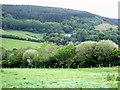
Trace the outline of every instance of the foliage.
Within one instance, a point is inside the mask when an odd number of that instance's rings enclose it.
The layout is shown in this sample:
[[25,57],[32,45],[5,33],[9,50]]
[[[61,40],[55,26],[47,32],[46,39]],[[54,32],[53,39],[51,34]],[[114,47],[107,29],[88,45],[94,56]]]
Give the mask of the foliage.
[[83,67],[90,66],[88,67],[93,66],[95,66],[97,61],[96,62],[95,52],[95,48],[97,44],[97,42],[91,41],[85,41],[87,42],[83,42],[78,45],[76,49],[77,57],[76,58],[78,63],[79,61],[80,66]]
[[76,47],[72,44],[69,44],[65,46],[60,48],[57,52],[54,57],[55,57],[55,58],[60,64],[61,65],[65,65],[66,63],[69,69],[70,65],[74,62],[74,57],[76,53],[75,52]]
[[120,77],[119,75],[116,79],[116,81],[120,81]]
[[29,65],[27,66],[32,67],[34,62],[36,67],[36,61],[38,61],[38,57],[37,59],[38,55],[38,54],[37,50],[31,49],[29,49],[27,50],[23,53],[23,59],[22,57],[23,61],[22,62],[24,63],[22,63],[24,66]]
[[[12,34],[12,35],[13,36],[4,34],[3,37],[15,39],[24,40],[34,41],[39,42],[46,41],[53,42],[59,45],[65,45],[69,43],[70,42],[82,42],[88,40],[98,41],[101,40],[111,40],[120,45],[119,35],[119,31],[117,29],[116,22],[117,20],[103,17],[86,12],[68,9],[57,8],[45,7],[38,6],[20,5],[2,5],[2,12],[3,10],[2,17],[3,15],[2,22],[2,28],[6,30],[13,29],[11,30],[25,31],[35,33],[33,34],[38,33],[43,35],[43,39],[40,39],[33,36],[29,35],[31,37],[29,38],[25,38],[17,36]],[[71,37],[70,37],[66,39],[65,34],[71,34]]]
[[47,7],[38,6],[22,5],[2,5],[2,10],[5,12],[3,16],[7,15],[5,13],[7,12],[13,16],[14,18],[19,19],[32,19],[39,20],[43,22],[47,21],[49,22],[53,21],[51,22],[61,22],[66,19],[68,19],[72,16],[83,17],[87,17],[89,18],[92,17],[96,16],[92,14],[87,12],[80,11],[68,9],[57,8]]
[[120,47],[119,49],[115,49],[112,53],[111,58],[110,56],[111,62],[114,66],[115,65],[120,65]]
[[[56,61],[53,61],[51,57],[53,57],[54,52],[56,51],[58,46],[53,43],[49,43],[45,42],[45,44],[44,42],[40,48],[38,48],[39,56],[40,63],[41,67],[45,66],[46,67],[53,66]],[[41,64],[42,64],[42,65],[41,66]],[[44,64],[44,65],[43,66],[43,64]]]
[[0,60],[2,60],[3,58],[3,60],[7,58],[6,55],[6,50],[2,47],[0,47]]
[[11,50],[6,50],[3,48],[1,48],[1,51],[3,51],[2,56],[3,56],[2,60],[3,64],[3,67],[37,67],[55,68],[59,67],[60,69],[61,67],[68,68],[66,67],[71,68],[86,67],[90,67],[107,66],[115,66],[119,65],[120,61],[119,56],[120,58],[120,52],[118,48],[118,45],[113,42],[109,40],[103,40],[98,42],[92,41],[88,41],[82,42],[76,46],[72,45],[74,44],[70,44],[63,46],[57,46],[57,45],[53,43],[49,43],[47,42],[43,43],[37,47],[35,48],[29,48],[31,47],[26,48],[22,48],[18,49],[14,48],[14,49],[10,51]]
[[108,74],[106,78],[107,81],[115,81],[115,75],[113,74]]
[[110,60],[113,50],[114,52],[114,50],[119,48],[118,45],[113,42],[109,40],[103,40],[99,41],[96,47],[96,56],[99,58],[97,59],[99,63],[104,65],[105,66],[109,66],[110,62],[111,64],[111,58]]

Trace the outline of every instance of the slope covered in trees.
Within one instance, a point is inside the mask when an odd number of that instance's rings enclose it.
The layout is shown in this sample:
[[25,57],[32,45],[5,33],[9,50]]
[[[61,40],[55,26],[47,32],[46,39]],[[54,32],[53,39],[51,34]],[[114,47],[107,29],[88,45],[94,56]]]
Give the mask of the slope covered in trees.
[[[2,22],[2,28],[5,30],[10,30],[27,31],[29,32],[43,34],[43,40],[41,41],[47,41],[56,43],[59,45],[64,45],[68,43],[73,42],[75,43],[90,40],[97,41],[105,39],[106,40],[112,40],[118,44],[120,45],[120,35],[115,22],[116,22],[115,19],[111,19],[92,14],[88,12],[75,10],[59,8],[47,7],[38,6],[22,5],[3,5],[2,8],[2,17],[3,15]],[[105,29],[104,30],[103,25],[107,25]],[[3,36],[6,37],[6,35]],[[14,35],[13,38],[14,40]]]
[[39,20],[45,22],[47,21],[52,22],[62,22],[63,20],[70,19],[71,16],[75,16],[76,18],[76,16],[81,18],[86,17],[90,18],[93,17],[94,17],[94,15],[87,12],[80,11],[67,9],[58,8],[46,7],[38,6],[22,5],[3,5],[2,8],[3,11],[5,11],[13,16],[14,18],[19,19],[34,19]]
[[113,24],[117,23],[117,20],[116,19],[112,19],[104,17],[99,16],[88,12],[75,10],[60,8],[47,7],[39,6],[23,5],[2,5],[2,10],[5,11],[13,16],[14,18],[19,19],[34,19],[39,20],[45,22],[47,21],[52,22],[63,22],[61,21],[69,19],[72,17],[70,16],[82,18],[84,17],[85,18],[92,18],[96,16],[103,19],[108,22]]

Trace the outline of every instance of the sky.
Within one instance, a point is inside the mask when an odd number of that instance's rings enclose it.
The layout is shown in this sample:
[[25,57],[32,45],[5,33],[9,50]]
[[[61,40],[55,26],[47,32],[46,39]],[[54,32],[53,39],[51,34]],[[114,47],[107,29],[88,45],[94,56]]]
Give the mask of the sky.
[[43,6],[58,7],[67,8],[72,9],[85,11],[90,12],[94,14],[95,14],[111,18],[118,18],[118,4],[119,0],[0,0],[0,4],[13,4],[17,5],[15,4],[20,5],[36,5]]

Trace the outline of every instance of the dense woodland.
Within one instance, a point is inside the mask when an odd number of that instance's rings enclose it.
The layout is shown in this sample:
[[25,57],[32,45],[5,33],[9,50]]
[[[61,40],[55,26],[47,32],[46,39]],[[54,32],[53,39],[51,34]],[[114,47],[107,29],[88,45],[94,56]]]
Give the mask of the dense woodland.
[[95,16],[100,18],[112,24],[116,24],[118,23],[116,19],[112,19],[104,17],[99,16],[85,11],[81,11],[68,9],[61,8],[47,7],[39,6],[23,5],[2,5],[2,10],[7,12],[12,15],[15,19],[32,19],[39,20],[43,22],[61,22],[65,20],[69,20],[72,16],[75,17],[84,18],[84,17],[86,18],[90,18],[95,17]]

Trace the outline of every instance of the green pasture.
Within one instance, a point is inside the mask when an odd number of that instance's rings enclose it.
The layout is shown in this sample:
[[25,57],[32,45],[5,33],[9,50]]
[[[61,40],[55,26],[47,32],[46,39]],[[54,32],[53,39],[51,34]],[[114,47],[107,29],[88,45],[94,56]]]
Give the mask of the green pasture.
[[4,69],[4,68],[0,70],[1,75],[2,75],[0,79],[2,79],[2,87],[5,88],[116,88],[118,87],[116,79],[118,75],[118,67],[113,67],[107,68],[109,67],[104,68],[103,67],[99,68],[88,68],[70,69],[63,69],[61,68],[55,69],[47,68],[49,69],[44,68],[40,69],[42,68],[34,69],[36,68],[18,68],[8,69],[10,68]]
[[108,23],[103,23],[97,26],[95,26],[96,31],[97,30],[104,31],[110,29],[110,28],[117,29],[117,26],[116,25],[112,25]]
[[41,45],[41,43],[33,42],[21,40],[10,39],[4,38],[0,38],[0,46],[4,47],[5,49],[12,50],[14,48],[18,48],[16,49],[29,47],[34,48],[42,46]]
[[39,39],[39,40],[43,39],[43,34],[37,34],[30,32],[23,31],[13,30],[0,30],[2,35],[10,35],[17,36],[23,38],[28,38],[35,39]]

